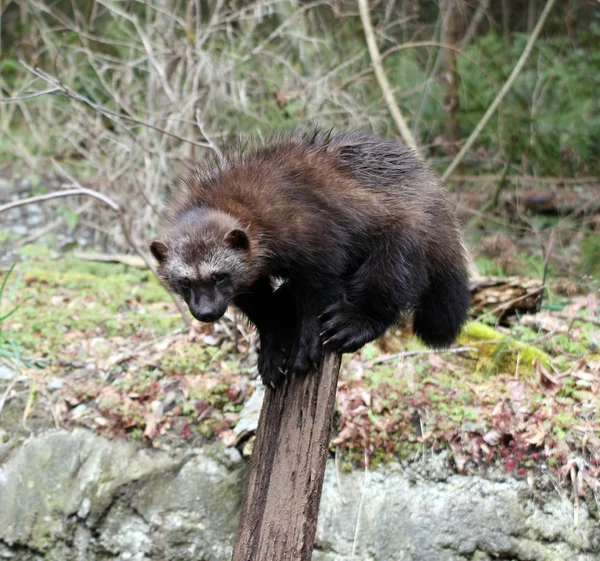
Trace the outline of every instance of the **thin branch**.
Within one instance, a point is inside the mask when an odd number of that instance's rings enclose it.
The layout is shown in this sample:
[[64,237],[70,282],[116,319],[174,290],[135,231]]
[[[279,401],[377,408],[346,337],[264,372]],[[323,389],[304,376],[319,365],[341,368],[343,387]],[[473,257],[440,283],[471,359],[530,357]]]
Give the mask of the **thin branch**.
[[[472,64],[481,72],[486,75],[491,86],[494,87],[491,79],[480,64],[470,57],[466,55],[460,48],[437,41],[415,41],[413,42],[406,42],[389,48],[381,54],[381,61],[383,61],[389,56],[400,51],[409,49],[425,47],[438,47],[442,49],[447,49],[453,51],[458,55],[465,59]],[[343,81],[338,87],[341,91],[354,82],[374,72],[374,68],[366,68],[353,76]],[[345,62],[344,66],[354,62],[363,54],[360,52],[351,59]],[[324,78],[330,77],[327,74]]]
[[59,88],[55,87],[53,88],[49,88],[45,90],[34,92],[33,93],[21,96],[6,98],[0,98],[0,102],[4,103],[21,101],[31,99],[36,97],[61,91]]
[[[54,90],[47,90],[42,93],[51,93],[60,92],[102,114],[108,119],[127,132],[132,139],[136,138],[132,130],[123,124],[120,120],[121,119],[135,123],[156,131],[183,142],[189,143],[199,147],[213,149],[209,143],[195,141],[191,139],[182,137],[134,117],[113,111],[90,100],[60,83],[58,79],[37,68],[30,67],[24,60],[18,61],[30,72],[39,78],[54,86]],[[7,101],[12,101],[12,98]]]
[[461,162],[466,154],[480,134],[487,123],[513,85],[516,79],[529,57],[532,51],[536,41],[540,34],[543,26],[556,0],[548,0],[538,22],[530,37],[522,54],[509,77],[488,109],[448,168],[447,168],[442,177],[442,181],[447,180]]
[[[556,239],[556,228],[552,228],[545,253],[544,268],[543,270],[542,285],[546,287],[550,259],[553,247],[555,243]],[[538,314],[542,308],[544,296],[545,291],[543,289],[540,293],[538,302],[537,307]]]
[[48,200],[57,198],[83,194],[79,189],[67,189],[63,191],[50,192],[46,194],[27,198],[14,201],[0,206],[0,213],[7,211],[11,209]]
[[359,502],[354,535],[351,555],[354,558],[356,554],[356,549],[358,541],[358,537],[360,524],[360,520],[362,513],[364,499],[367,491],[368,483],[368,457],[367,450],[365,447],[364,452],[364,460],[365,464],[363,485],[361,490],[361,494]]
[[417,145],[408,125],[395,101],[392,89],[382,65],[380,52],[376,42],[375,35],[370,18],[368,0],[358,0],[358,4],[364,33],[375,74],[387,105],[390,113],[405,143],[420,154]]
[[[564,177],[544,176],[538,177],[523,175],[509,175],[505,177],[506,181],[534,184],[550,184],[554,185],[561,184],[568,185],[591,184],[596,184],[600,183],[600,176],[589,176],[570,178],[572,177]],[[491,182],[496,181],[502,177],[502,173],[498,174],[484,174],[480,175],[458,174],[454,176],[457,181],[478,182]]]
[[202,135],[205,139],[209,148],[216,154],[220,162],[224,161],[224,157],[222,153],[210,136],[206,132],[204,124],[201,118],[201,114],[199,109],[197,109],[195,115],[197,125]]

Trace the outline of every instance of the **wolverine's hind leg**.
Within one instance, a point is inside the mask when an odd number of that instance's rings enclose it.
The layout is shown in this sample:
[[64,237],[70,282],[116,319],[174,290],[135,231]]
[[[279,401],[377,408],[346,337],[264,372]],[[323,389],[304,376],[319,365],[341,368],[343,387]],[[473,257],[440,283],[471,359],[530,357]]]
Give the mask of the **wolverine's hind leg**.
[[380,251],[369,256],[350,277],[346,285],[346,297],[329,306],[321,316],[323,345],[343,353],[356,351],[366,344],[382,335],[398,318],[401,311],[414,308],[425,285],[425,275],[420,246],[407,242],[387,251]]

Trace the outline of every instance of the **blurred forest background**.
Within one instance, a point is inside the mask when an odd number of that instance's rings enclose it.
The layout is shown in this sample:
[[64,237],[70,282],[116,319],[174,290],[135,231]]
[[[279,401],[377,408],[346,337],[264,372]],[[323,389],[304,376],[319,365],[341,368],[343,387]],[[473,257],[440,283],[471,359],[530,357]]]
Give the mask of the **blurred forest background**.
[[[556,481],[576,483],[578,473],[589,474],[590,490],[598,491],[600,359],[599,305],[600,255],[600,6],[599,0],[314,0],[2,0],[1,5],[0,108],[0,203],[12,204],[25,197],[72,195],[12,209],[0,215],[0,264],[18,260],[21,277],[0,286],[0,355],[27,378],[9,378],[0,391],[0,412],[12,408],[20,427],[36,418],[64,427],[82,424],[107,433],[177,441],[217,436],[229,445],[238,442],[232,432],[255,375],[256,356],[249,332],[230,318],[211,327],[195,325],[203,345],[190,345],[179,314],[148,270],[147,245],[158,228],[161,206],[179,173],[238,136],[259,138],[273,130],[314,126],[365,129],[411,141],[439,171],[451,191],[480,276],[511,278],[474,288],[474,313],[457,348],[445,356],[427,354],[414,340],[393,334],[346,361],[341,374],[335,444],[351,460],[405,458],[449,446],[460,472],[470,463],[501,462],[509,471],[530,472],[541,457],[556,469]],[[89,262],[60,251],[75,246],[111,254],[142,253],[147,265],[118,257],[119,264]]]
[[[175,0],[131,1],[94,0],[6,1],[2,2],[0,77],[1,98],[15,100],[0,105],[0,160],[10,167],[24,167],[39,173],[57,172],[50,159],[61,162],[86,184],[128,205],[139,239],[147,239],[157,222],[157,210],[176,174],[215,146],[224,146],[233,135],[259,136],[275,129],[311,126],[367,129],[390,135],[399,135],[373,71],[357,3],[349,0],[323,1],[282,0],[238,1]],[[370,1],[369,16],[393,96],[422,152],[443,173],[496,96],[516,64],[547,3],[541,0],[404,0]],[[460,174],[571,178],[599,175],[600,117],[600,4],[595,0],[567,0],[553,6],[525,66],[459,166]],[[494,199],[495,181],[479,185],[481,205]]]

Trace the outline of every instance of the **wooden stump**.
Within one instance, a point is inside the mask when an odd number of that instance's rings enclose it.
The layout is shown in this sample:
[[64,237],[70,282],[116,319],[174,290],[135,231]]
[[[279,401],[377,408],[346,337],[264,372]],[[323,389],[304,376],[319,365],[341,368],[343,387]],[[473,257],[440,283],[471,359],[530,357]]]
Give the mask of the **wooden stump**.
[[286,379],[283,385],[275,390],[267,388],[260,416],[247,485],[232,561],[310,561],[312,554],[326,461],[328,454],[331,424],[341,357],[335,353],[326,353],[319,371],[305,376],[292,376]]

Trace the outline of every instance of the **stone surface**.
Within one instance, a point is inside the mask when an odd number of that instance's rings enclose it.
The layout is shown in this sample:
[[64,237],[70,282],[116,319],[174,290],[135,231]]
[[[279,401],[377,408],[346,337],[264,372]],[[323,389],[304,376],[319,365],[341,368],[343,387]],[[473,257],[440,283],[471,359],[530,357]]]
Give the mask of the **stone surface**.
[[[144,449],[125,441],[112,441],[83,430],[71,432],[54,432],[36,437],[0,456],[0,558],[16,561],[50,560],[63,561],[229,561],[241,503],[245,466],[237,455],[212,446],[175,457],[161,451]],[[600,559],[600,530],[583,503],[579,511],[579,525],[575,528],[573,506],[564,496],[535,494],[525,483],[508,478],[496,480],[455,475],[445,466],[444,457],[437,457],[425,468],[419,466],[403,469],[398,465],[366,474],[359,472],[341,475],[339,485],[332,464],[327,466],[314,561],[490,561],[497,559],[520,561],[590,561]]]

